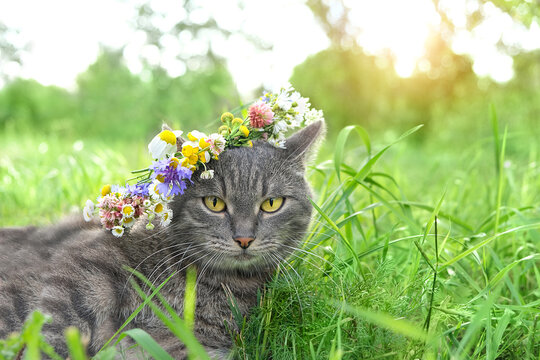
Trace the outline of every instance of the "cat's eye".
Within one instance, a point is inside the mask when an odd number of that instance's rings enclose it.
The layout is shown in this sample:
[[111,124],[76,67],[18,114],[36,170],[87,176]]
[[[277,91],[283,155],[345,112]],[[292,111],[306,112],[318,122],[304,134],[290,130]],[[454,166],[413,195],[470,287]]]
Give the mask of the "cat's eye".
[[274,198],[269,198],[264,201],[261,205],[261,210],[268,213],[272,213],[278,211],[282,206],[284,201],[284,197],[272,197]]
[[204,203],[208,209],[209,209],[214,212],[221,212],[225,210],[226,206],[225,202],[220,198],[216,196],[206,196],[208,197],[204,197]]

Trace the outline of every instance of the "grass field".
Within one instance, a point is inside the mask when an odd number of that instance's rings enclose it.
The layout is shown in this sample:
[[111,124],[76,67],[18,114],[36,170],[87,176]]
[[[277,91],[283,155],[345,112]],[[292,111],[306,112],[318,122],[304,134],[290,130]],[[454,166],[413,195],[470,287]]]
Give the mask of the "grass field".
[[[348,127],[322,147],[325,156],[307,173],[314,190],[315,215],[311,229],[301,248],[280,269],[261,297],[260,305],[235,337],[235,354],[242,359],[401,359],[540,359],[540,271],[539,152],[533,131],[515,124],[503,125],[492,112],[481,137],[461,135],[417,141],[415,137],[425,129],[413,129],[401,138],[395,135],[370,137],[362,128]],[[131,169],[143,167],[148,161],[145,142],[109,144],[90,139],[41,138],[37,133],[23,138],[14,133],[0,134],[0,226],[51,222],[81,207],[87,198],[93,198],[102,184],[121,182]],[[0,342],[0,350],[16,346]]]

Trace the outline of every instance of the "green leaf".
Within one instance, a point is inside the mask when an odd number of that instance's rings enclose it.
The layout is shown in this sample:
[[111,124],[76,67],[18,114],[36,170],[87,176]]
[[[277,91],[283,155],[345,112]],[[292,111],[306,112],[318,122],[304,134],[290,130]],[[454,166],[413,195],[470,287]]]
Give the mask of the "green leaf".
[[341,180],[341,166],[343,161],[346,142],[352,130],[356,130],[359,135],[363,141],[366,147],[367,152],[369,157],[371,153],[371,145],[368,133],[365,129],[357,125],[352,125],[346,127],[341,130],[337,138],[336,143],[336,148],[335,152],[334,159],[335,170],[339,180]]
[[390,330],[398,334],[400,334],[412,339],[423,341],[428,341],[428,334],[424,331],[420,325],[414,323],[404,319],[398,319],[386,313],[372,311],[370,310],[358,307],[354,307],[346,304],[344,306],[344,310],[349,313],[362,318],[376,325]]
[[130,337],[140,346],[152,357],[155,359],[166,360],[173,360],[173,358],[147,333],[143,330],[139,329],[132,329],[122,333],[120,339],[126,336]]
[[86,354],[85,348],[81,341],[80,334],[79,330],[75,327],[68,327],[65,331],[66,344],[68,348],[69,353],[72,360],[84,360],[87,358],[85,352]]

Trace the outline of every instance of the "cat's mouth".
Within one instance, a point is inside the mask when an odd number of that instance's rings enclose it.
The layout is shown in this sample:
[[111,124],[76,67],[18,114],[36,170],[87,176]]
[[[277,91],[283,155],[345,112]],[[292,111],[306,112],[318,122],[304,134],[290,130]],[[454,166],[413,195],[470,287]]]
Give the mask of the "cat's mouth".
[[245,250],[244,250],[240,253],[239,253],[234,256],[233,256],[236,260],[243,261],[248,261],[256,257],[257,256],[250,252],[249,253],[247,249]]

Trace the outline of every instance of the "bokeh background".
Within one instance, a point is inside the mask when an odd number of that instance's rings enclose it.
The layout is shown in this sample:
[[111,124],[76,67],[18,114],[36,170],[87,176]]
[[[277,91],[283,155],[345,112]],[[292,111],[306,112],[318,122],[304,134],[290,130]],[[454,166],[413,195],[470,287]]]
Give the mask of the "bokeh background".
[[[327,146],[331,149],[340,128],[358,123],[370,133],[375,145],[389,142],[410,127],[425,124],[386,166],[404,170],[397,175],[419,200],[451,183],[463,181],[470,161],[480,148],[491,147],[492,125],[490,111],[497,112],[501,133],[508,124],[507,166],[535,164],[540,108],[540,6],[537,1],[465,0],[358,1],[354,0],[203,1],[187,0],[119,1],[102,0],[90,2],[59,0],[44,2],[25,0],[0,3],[0,190],[11,199],[0,206],[1,224],[26,223],[69,211],[68,204],[47,204],[40,210],[13,216],[12,201],[20,208],[40,208],[39,193],[55,191],[55,183],[66,182],[57,195],[78,204],[99,185],[90,182],[80,185],[62,173],[71,166],[75,169],[90,163],[106,167],[88,178],[114,182],[123,180],[112,171],[148,163],[145,146],[163,122],[185,130],[213,131],[220,113],[251,101],[265,90],[277,90],[288,81],[325,113],[328,124]],[[364,156],[349,149],[348,156]]]
[[317,207],[302,247],[281,265],[274,280],[266,285],[260,305],[234,336],[238,358],[272,359],[539,359],[540,351],[540,206],[540,2],[536,0],[229,0],[98,0],[0,1],[0,226],[51,224],[72,211],[79,214],[86,199],[95,199],[103,184],[123,184],[133,170],[149,166],[148,143],[165,122],[177,129],[216,132],[221,113],[247,105],[265,90],[276,90],[289,82],[324,112],[329,130],[316,162],[306,170]]

